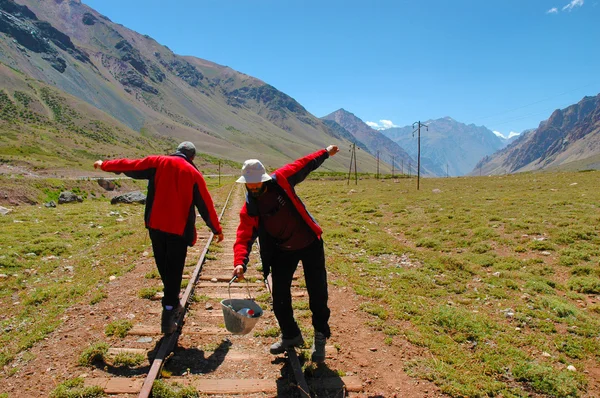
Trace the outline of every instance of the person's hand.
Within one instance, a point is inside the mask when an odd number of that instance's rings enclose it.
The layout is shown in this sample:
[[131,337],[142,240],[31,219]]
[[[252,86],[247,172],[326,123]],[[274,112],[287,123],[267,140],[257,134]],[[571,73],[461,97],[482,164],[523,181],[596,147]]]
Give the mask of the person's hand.
[[334,155],[339,152],[339,149],[337,145],[329,145],[326,149],[329,154],[330,157]]
[[224,236],[222,232],[218,234],[215,234],[216,242],[217,243],[219,243],[223,241],[224,240]]
[[236,277],[240,280],[243,280],[244,278],[244,269],[243,265],[236,265],[233,272],[233,276],[238,276]]
[[96,169],[101,168],[101,167],[103,163],[103,161],[101,160],[96,160],[98,161],[94,162],[93,167]]

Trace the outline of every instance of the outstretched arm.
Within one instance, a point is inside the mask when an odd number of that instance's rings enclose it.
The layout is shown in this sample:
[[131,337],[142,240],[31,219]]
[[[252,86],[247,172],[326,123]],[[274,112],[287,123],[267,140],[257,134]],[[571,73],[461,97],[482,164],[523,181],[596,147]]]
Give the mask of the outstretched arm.
[[307,177],[309,173],[316,169],[330,156],[332,156],[339,152],[339,148],[335,145],[330,145],[325,149],[323,149],[299,159],[275,171],[277,175],[287,179],[292,186],[300,183]]

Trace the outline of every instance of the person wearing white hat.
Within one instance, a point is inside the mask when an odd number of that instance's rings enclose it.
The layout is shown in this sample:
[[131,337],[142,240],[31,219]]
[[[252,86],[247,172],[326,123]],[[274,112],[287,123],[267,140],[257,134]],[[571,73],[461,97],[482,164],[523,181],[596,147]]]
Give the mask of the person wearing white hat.
[[99,160],[94,163],[94,168],[100,168],[104,171],[122,173],[132,178],[148,180],[148,190],[145,213],[145,223],[150,235],[156,264],[164,287],[163,308],[161,320],[161,331],[166,334],[174,332],[178,328],[177,321],[183,308],[179,300],[182,278],[188,246],[193,246],[197,239],[195,224],[196,217],[195,206],[207,225],[216,236],[219,243],[223,240],[222,229],[204,178],[193,162],[197,150],[192,142],[186,141],[179,144],[175,153],[169,156],[151,156],[141,159],[131,159]]
[[330,335],[329,321],[330,311],[327,304],[328,297],[324,250],[321,229],[294,191],[294,186],[303,181],[309,173],[318,168],[327,158],[336,154],[339,150],[336,145],[331,145],[326,148],[299,159],[277,170],[269,175],[260,161],[256,159],[246,160],[242,168],[242,175],[236,182],[245,184],[247,191],[246,202],[240,212],[240,222],[234,247],[234,275],[242,279],[246,271],[252,246],[257,237],[260,239],[260,251],[264,277],[272,274],[273,309],[282,333],[281,340],[272,345],[269,351],[273,354],[280,354],[289,348],[303,345],[304,341],[293,314],[291,291],[292,277],[300,260],[303,265],[314,331],[314,341],[311,358],[315,362],[323,362],[325,358],[325,344]]

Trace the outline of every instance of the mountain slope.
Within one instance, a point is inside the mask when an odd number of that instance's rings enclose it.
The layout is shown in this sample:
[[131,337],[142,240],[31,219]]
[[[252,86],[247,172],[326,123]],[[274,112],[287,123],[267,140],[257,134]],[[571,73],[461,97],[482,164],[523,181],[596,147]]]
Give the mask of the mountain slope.
[[[421,160],[423,165],[433,171],[436,175],[441,176],[447,173],[451,176],[461,176],[470,172],[481,158],[491,154],[504,147],[504,141],[484,126],[467,125],[456,121],[449,117],[426,121],[427,129],[421,127]],[[417,133],[413,134],[412,125],[400,128],[393,128],[380,131],[385,135],[403,147],[413,158],[417,157],[418,146],[417,139]]]
[[[348,132],[355,138],[354,141],[363,149],[375,156],[380,152],[380,160],[390,165],[394,162],[395,169],[399,170],[398,165],[405,164],[407,171],[409,163],[413,165],[412,169],[415,173],[417,163],[409,156],[403,148],[378,131],[373,129],[353,114],[343,109],[340,109],[332,113],[321,118],[322,120],[334,122]],[[426,174],[427,170],[421,170]]]
[[[240,162],[249,157],[260,157],[267,165],[276,166],[333,142],[331,129],[307,111],[292,98],[261,81],[223,66],[197,58],[179,56],[149,37],[141,35],[111,21],[77,0],[38,1],[34,0],[0,0],[0,61],[30,77],[44,82],[85,101],[110,115],[134,131],[194,141],[201,152]],[[344,151],[322,167],[332,170],[346,170],[350,155]],[[376,161],[367,153],[360,153],[361,165],[374,170]]]
[[[93,161],[112,156],[116,153],[130,157],[142,156],[149,151],[156,153],[170,153],[178,143],[169,137],[155,137],[143,135],[130,129],[105,113],[77,98],[60,91],[39,81],[34,80],[3,65],[0,65],[0,153],[0,163],[7,163],[15,165],[25,165],[40,174],[73,175],[68,170],[73,168],[90,170]],[[197,164],[205,165],[201,157]]]
[[561,110],[554,111],[548,120],[542,122],[538,128],[524,135],[503,150],[482,160],[476,167],[486,174],[500,174],[556,168],[579,169],[591,167],[597,169],[597,159],[600,154],[600,94],[593,97],[585,97],[578,103]]

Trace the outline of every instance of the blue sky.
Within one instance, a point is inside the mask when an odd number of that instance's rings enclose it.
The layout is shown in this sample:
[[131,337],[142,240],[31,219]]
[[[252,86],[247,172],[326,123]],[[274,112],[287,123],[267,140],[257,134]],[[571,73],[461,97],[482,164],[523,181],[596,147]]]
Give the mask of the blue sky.
[[535,127],[555,110],[580,101],[584,96],[600,94],[600,0],[295,0],[86,0],[82,1],[116,22],[141,33],[149,35],[178,54],[195,56],[221,64],[260,79],[293,97],[318,118],[343,107],[366,122],[398,126],[449,116],[463,123],[482,125],[506,135]]

